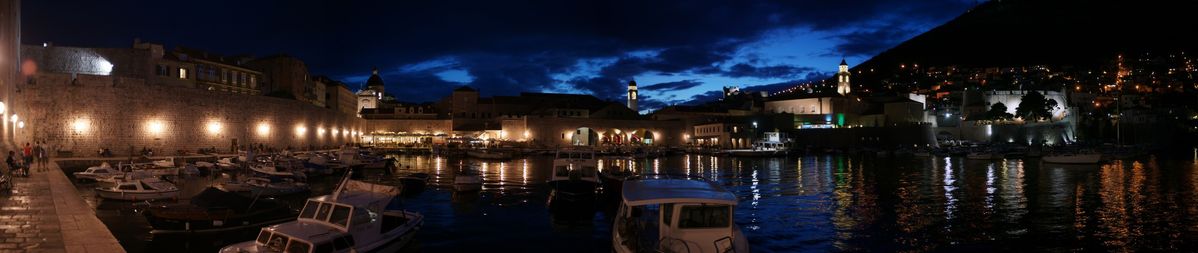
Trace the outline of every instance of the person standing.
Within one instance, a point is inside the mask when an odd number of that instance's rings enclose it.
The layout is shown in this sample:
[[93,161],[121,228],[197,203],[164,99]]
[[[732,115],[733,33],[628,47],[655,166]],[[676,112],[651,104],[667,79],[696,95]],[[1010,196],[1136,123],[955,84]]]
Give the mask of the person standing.
[[30,168],[32,167],[33,153],[33,152],[31,144],[27,142],[24,146],[22,154],[25,167]]
[[45,141],[40,141],[42,142],[38,142],[34,150],[35,152],[35,157],[40,168],[44,171],[48,168],[48,152],[45,146]]

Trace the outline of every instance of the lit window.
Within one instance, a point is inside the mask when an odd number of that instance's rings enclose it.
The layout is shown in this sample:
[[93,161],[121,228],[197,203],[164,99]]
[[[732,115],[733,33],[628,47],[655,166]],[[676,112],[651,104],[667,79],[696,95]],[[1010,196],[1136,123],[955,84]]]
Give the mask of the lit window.
[[184,68],[179,68],[179,78],[182,79],[188,79],[188,69]]

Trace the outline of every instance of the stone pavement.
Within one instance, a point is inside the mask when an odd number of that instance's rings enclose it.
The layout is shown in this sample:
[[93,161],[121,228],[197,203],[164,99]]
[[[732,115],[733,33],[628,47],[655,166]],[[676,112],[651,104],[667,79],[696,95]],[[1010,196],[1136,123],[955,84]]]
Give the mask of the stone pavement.
[[45,170],[34,169],[29,178],[13,177],[13,188],[9,191],[0,190],[0,252],[125,252],[119,243],[106,227],[95,215],[93,209],[84,202],[76,189],[55,162],[50,162],[51,167]]

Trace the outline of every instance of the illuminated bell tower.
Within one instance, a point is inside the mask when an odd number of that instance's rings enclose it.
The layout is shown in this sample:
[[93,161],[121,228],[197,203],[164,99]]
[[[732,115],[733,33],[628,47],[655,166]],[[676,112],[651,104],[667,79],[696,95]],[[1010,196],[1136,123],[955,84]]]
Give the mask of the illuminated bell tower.
[[634,80],[628,83],[627,96],[627,104],[628,108],[639,113],[637,105],[637,86]]
[[838,80],[837,93],[841,95],[846,95],[851,92],[850,81],[850,73],[846,62],[842,57],[842,62],[840,63],[837,75]]

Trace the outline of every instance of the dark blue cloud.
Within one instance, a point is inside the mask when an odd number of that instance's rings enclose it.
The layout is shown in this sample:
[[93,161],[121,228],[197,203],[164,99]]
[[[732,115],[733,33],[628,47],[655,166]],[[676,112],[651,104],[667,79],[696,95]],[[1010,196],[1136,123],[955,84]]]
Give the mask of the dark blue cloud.
[[684,80],[680,81],[660,83],[639,87],[637,88],[643,92],[647,91],[658,92],[666,92],[671,91],[688,89],[699,86],[702,82],[695,80]]
[[[265,1],[213,0],[199,4],[189,1],[118,1],[48,0],[24,2],[24,43],[53,41],[57,44],[103,47],[127,47],[134,37],[171,45],[187,45],[229,55],[244,53],[263,55],[283,52],[302,58],[314,73],[343,78],[367,76],[372,66],[389,69],[445,58],[455,59],[454,67],[475,77],[467,84],[479,88],[485,96],[564,88],[593,94],[609,100],[623,95],[623,85],[637,76],[651,74],[680,76],[709,75],[739,78],[802,79],[812,68],[784,62],[760,62],[755,59],[738,59],[746,46],[761,40],[771,30],[799,28],[834,35],[836,55],[869,55],[959,14],[971,6],[973,1],[954,0],[810,1],[667,1],[602,0],[567,1],[545,0],[513,1],[338,1],[329,0]],[[446,94],[436,90],[458,85],[435,77],[436,72],[387,72],[388,91],[407,94],[399,98],[420,101],[437,100]],[[613,59],[593,72],[585,72],[576,67],[580,59]],[[799,43],[795,48],[808,48],[814,45]]]
[[744,63],[741,63],[731,66],[728,71],[725,72],[725,75],[731,77],[746,77],[769,78],[794,78],[802,76],[803,74],[816,70],[812,67],[804,67],[781,65],[764,66],[760,67],[751,65]]

